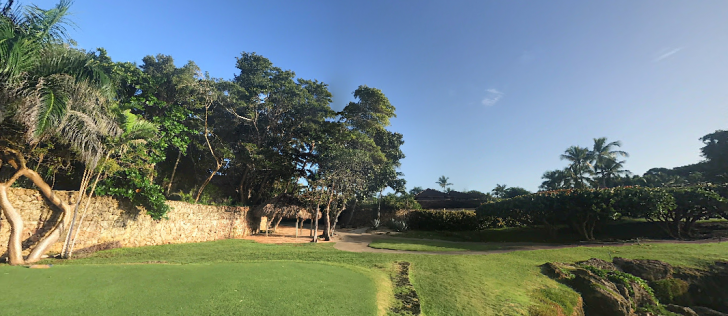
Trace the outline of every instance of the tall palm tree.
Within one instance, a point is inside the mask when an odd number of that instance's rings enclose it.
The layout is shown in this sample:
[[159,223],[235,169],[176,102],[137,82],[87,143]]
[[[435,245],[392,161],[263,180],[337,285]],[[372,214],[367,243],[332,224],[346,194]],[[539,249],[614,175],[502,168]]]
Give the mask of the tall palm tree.
[[619,162],[617,161],[618,157],[629,157],[627,152],[614,149],[622,146],[620,141],[607,142],[607,137],[602,137],[600,138],[594,138],[594,142],[593,147],[590,153],[594,162],[593,167],[595,174],[599,176],[601,182],[600,186],[604,187],[606,184],[607,175],[605,173],[605,168],[608,166],[622,165],[625,161]]
[[440,185],[441,188],[442,186],[443,191],[447,191],[447,187],[453,184],[448,182],[449,179],[450,178],[443,175],[443,176],[440,177],[436,183],[436,184]]
[[593,159],[588,148],[577,146],[571,146],[560,156],[562,160],[566,160],[570,162],[570,164],[567,168],[567,173],[573,184],[574,188],[582,189],[587,187],[591,181],[590,177],[593,173],[592,166]]

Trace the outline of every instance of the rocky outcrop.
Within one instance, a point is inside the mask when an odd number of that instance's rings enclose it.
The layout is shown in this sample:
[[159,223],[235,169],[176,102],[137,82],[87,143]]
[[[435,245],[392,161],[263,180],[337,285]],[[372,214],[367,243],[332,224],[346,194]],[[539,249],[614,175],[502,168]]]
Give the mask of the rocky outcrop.
[[613,262],[595,259],[574,263],[547,263],[544,267],[545,273],[576,290],[582,296],[586,315],[593,316],[681,315],[696,316],[728,315],[728,262],[717,262],[707,269],[701,269],[678,267],[656,260],[636,260],[620,258],[614,258]]

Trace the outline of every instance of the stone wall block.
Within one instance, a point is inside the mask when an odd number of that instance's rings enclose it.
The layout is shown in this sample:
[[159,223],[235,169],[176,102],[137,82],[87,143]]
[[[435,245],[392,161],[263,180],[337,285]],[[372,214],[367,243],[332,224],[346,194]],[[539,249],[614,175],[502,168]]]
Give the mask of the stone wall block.
[[[83,222],[76,243],[75,249],[82,252],[86,249],[106,249],[116,247],[142,246],[189,242],[197,242],[230,238],[240,238],[250,234],[249,227],[256,227],[260,220],[252,215],[247,207],[213,206],[192,204],[176,201],[167,201],[171,209],[167,215],[168,219],[154,220],[146,214],[145,210],[134,207],[128,201],[109,197],[93,197]],[[31,245],[38,239],[38,233],[44,234],[43,230],[56,224],[58,217],[55,210],[50,207],[36,190],[17,188],[9,188],[8,197],[25,221],[24,230],[24,247]],[[0,224],[0,256],[6,253],[10,229],[6,219],[1,219]],[[56,195],[70,204],[74,203],[78,192],[71,191],[55,191]],[[61,251],[62,241],[52,246],[50,253],[57,253]]]

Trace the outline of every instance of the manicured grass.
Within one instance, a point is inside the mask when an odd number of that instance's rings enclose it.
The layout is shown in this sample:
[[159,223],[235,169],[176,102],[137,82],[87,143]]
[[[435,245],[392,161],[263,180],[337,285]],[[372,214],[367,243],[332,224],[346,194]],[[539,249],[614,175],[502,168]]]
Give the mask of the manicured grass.
[[385,238],[376,240],[368,245],[372,248],[398,250],[417,251],[440,252],[465,251],[485,251],[506,249],[506,247],[497,245],[470,243],[440,241],[436,240],[427,240],[405,239],[398,238]]
[[29,269],[22,267],[0,266],[0,282],[7,290],[0,297],[3,315],[352,315],[376,315],[376,288],[374,282],[366,275],[344,267],[325,264],[277,261],[265,262],[171,265],[159,264],[121,265],[117,264],[99,265],[72,265],[54,266],[49,269]]
[[[519,242],[542,243],[578,243],[582,239],[566,226],[558,228],[555,236],[550,236],[545,228],[511,228],[489,229],[478,231],[409,231],[396,235],[400,237],[432,239],[473,242]],[[657,223],[648,222],[643,219],[624,218],[620,220],[597,228],[595,232],[595,238],[603,240],[664,239],[670,239],[670,236],[663,231]],[[713,232],[719,235],[728,232],[728,221],[721,219],[714,219],[698,222],[695,227],[696,235],[704,235],[708,232]]]
[[[385,302],[393,287],[380,277],[387,274],[395,260],[412,262],[411,271],[412,282],[421,300],[424,313],[429,316],[440,315],[525,315],[532,314],[549,315],[554,302],[565,309],[574,305],[576,296],[572,290],[552,280],[541,273],[540,265],[550,261],[571,262],[588,259],[593,257],[609,260],[611,256],[656,259],[679,265],[697,266],[719,259],[728,260],[728,243],[694,244],[647,244],[618,247],[582,247],[552,250],[525,251],[485,255],[436,255],[357,253],[337,251],[331,244],[294,244],[282,245],[260,244],[242,240],[223,240],[214,242],[119,249],[99,252],[88,258],[65,261],[59,260],[49,260],[45,262],[63,265],[84,265],[136,263],[158,260],[180,264],[208,264],[213,267],[219,264],[261,262],[267,264],[274,264],[280,261],[313,262],[326,262],[330,264],[358,267],[364,272],[368,271],[377,285],[377,302]],[[314,292],[299,293],[300,301],[318,297]],[[17,280],[7,284],[11,289],[21,281]],[[274,274],[267,274],[270,283],[276,278]],[[327,299],[340,303],[336,295]],[[387,311],[380,306],[380,314]],[[47,288],[52,292],[58,288]],[[158,265],[162,268],[171,266]]]

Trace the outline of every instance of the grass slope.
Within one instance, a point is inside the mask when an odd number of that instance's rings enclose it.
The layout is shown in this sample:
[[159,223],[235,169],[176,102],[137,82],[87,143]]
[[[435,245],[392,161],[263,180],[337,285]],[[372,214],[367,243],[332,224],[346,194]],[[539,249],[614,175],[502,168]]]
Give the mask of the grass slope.
[[[391,289],[391,285],[376,277],[386,273],[394,261],[407,261],[413,263],[410,270],[412,282],[421,300],[424,314],[428,316],[443,315],[526,315],[531,314],[554,315],[552,301],[568,309],[577,297],[573,291],[543,275],[539,266],[550,261],[573,262],[594,257],[609,260],[611,256],[656,259],[679,265],[697,266],[719,259],[728,259],[728,243],[696,244],[647,244],[618,247],[573,248],[550,250],[525,251],[486,255],[439,255],[354,253],[338,251],[330,244],[297,244],[281,245],[259,244],[242,240],[223,240],[212,242],[119,249],[99,252],[88,258],[65,261],[48,259],[48,263],[71,265],[82,270],[78,265],[134,263],[162,260],[172,263],[187,264],[206,263],[213,267],[222,264],[259,262],[273,265],[281,260],[301,262],[325,262],[331,264],[360,267],[362,271],[372,271],[370,277],[376,281],[378,294]],[[299,294],[297,301],[312,299],[318,296],[307,292]],[[0,278],[1,284],[10,284],[7,288],[15,288],[22,280],[7,282]],[[343,304],[337,297],[345,293],[341,292],[326,299]],[[20,268],[1,267],[0,276],[8,269]],[[272,282],[274,274],[268,274],[266,279]],[[29,273],[46,273],[29,269]],[[250,284],[253,288],[267,285]]]
[[255,315],[376,315],[375,285],[367,276],[347,268],[323,264],[286,262],[230,263],[210,265],[195,264],[187,265],[165,265],[161,264],[127,265],[55,266],[49,269],[38,270],[19,267],[0,267],[0,284],[12,285],[12,291],[5,291],[0,297],[4,315]]

